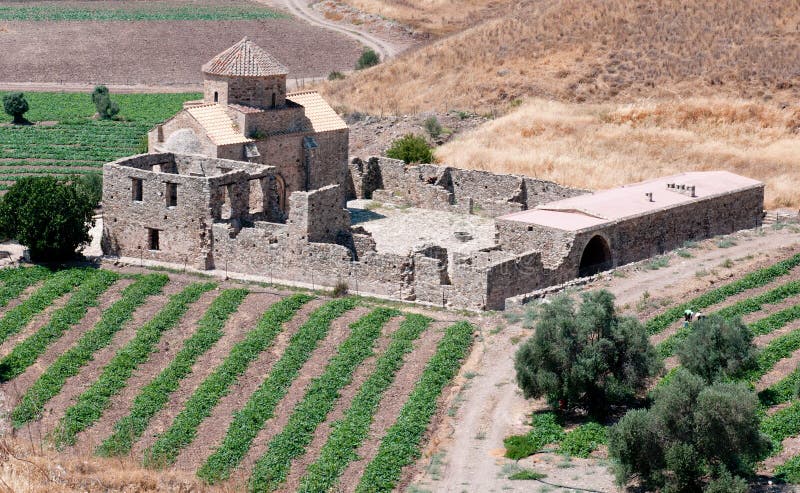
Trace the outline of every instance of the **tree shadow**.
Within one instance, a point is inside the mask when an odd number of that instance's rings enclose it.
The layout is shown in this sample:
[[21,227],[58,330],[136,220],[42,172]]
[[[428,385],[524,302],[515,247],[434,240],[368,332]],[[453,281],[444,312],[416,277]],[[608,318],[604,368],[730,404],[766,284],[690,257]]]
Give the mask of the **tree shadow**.
[[371,210],[354,208],[347,208],[351,216],[351,224],[355,225],[356,224],[367,222],[387,217]]

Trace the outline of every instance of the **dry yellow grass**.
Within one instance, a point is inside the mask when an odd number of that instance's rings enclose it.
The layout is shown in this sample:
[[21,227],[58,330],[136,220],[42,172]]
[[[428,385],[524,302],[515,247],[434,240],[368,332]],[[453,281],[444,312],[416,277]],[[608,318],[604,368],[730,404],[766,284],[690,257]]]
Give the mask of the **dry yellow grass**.
[[[777,2],[770,0],[695,0],[519,0],[503,5],[502,15],[442,39],[383,64],[322,87],[326,97],[345,109],[374,113],[412,113],[416,111],[458,109],[482,112],[505,109],[519,97],[536,97],[577,102],[633,101],[646,97],[726,95],[736,97],[793,101],[800,95],[800,51],[797,46],[800,22],[800,2]],[[424,0],[411,0],[390,4],[414,6]],[[383,0],[350,0],[377,3]]]
[[601,189],[684,171],[724,169],[766,182],[766,207],[800,207],[800,134],[800,109],[742,100],[702,98],[677,101],[643,102],[632,104],[574,104],[540,100],[533,100],[511,113],[488,123],[439,148],[436,153],[439,160],[452,166],[524,174],[582,188]]
[[153,492],[171,492],[175,493],[194,492],[198,493],[213,492],[227,493],[238,490],[234,486],[216,487],[209,487],[198,481],[192,474],[169,471],[156,471],[144,469],[132,459],[103,459],[88,455],[81,457],[74,454],[60,454],[53,450],[37,448],[14,438],[6,437],[0,440],[0,491],[19,493],[79,493],[120,492],[130,493]]
[[438,35],[451,33],[462,29],[481,20],[509,4],[514,0],[461,0],[457,1],[449,0],[342,0],[343,2],[363,11],[380,15],[412,27],[418,30]]

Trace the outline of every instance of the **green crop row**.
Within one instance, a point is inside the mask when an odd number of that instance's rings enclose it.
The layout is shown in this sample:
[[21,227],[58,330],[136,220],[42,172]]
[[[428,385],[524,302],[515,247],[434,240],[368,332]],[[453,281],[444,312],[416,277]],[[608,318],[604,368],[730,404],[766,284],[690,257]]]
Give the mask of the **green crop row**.
[[276,406],[284,396],[317,345],[328,333],[332,322],[347,311],[355,307],[355,300],[350,297],[329,302],[313,312],[309,318],[292,336],[285,351],[256,391],[251,395],[242,409],[236,413],[222,443],[207,460],[197,473],[199,477],[210,483],[227,478],[231,469],[237,465],[248,451],[253,440],[268,418],[273,417]]
[[43,285],[24,301],[6,313],[0,321],[0,343],[4,342],[8,337],[18,332],[28,324],[33,317],[51,305],[58,298],[68,293],[83,282],[90,270],[86,269],[66,269],[58,272],[47,279]]
[[332,430],[316,461],[309,466],[307,473],[302,480],[298,492],[323,492],[331,490],[349,463],[356,458],[356,450],[368,434],[371,423],[382,397],[393,381],[398,370],[402,367],[405,355],[412,351],[414,342],[431,323],[431,318],[416,314],[408,314],[398,329],[392,336],[392,341],[386,351],[378,360],[374,371],[361,387],[344,416],[332,425]]
[[787,482],[795,484],[800,483],[800,455],[795,455],[786,462],[775,468],[775,475],[779,478]]
[[[173,421],[169,429],[158,437],[156,441],[144,454],[144,463],[151,467],[163,467],[174,462],[181,450],[192,442],[202,421],[210,415],[214,407],[229,392],[231,387],[258,356],[272,345],[283,324],[291,319],[300,308],[313,298],[302,294],[296,294],[275,304],[263,315],[256,328],[249,332],[245,339],[234,346],[226,358],[197,388],[187,402],[184,408]],[[322,310],[324,314],[328,314],[327,323],[344,311],[334,309],[342,305],[335,303]],[[325,317],[318,316],[315,321]]]
[[54,5],[45,6],[6,6],[0,7],[0,20],[13,21],[171,21],[221,21],[273,19],[285,17],[285,15],[273,10],[258,6],[218,6],[184,5],[171,6],[159,5],[147,8],[85,8]]
[[795,393],[797,388],[800,383],[800,367],[775,384],[759,392],[759,399],[762,406],[768,407],[789,401],[795,397]]
[[800,319],[800,304],[798,304],[770,315],[748,326],[754,335],[761,335],[769,333],[781,328],[790,322]]
[[[792,281],[754,297],[740,301],[714,313],[725,318],[730,318],[739,317],[745,314],[757,312],[763,309],[763,305],[778,303],[788,298],[800,294],[800,281]],[[665,357],[672,355],[679,345],[686,339],[693,329],[692,325],[681,328],[677,332],[660,343],[657,348],[662,356]],[[759,330],[765,330],[769,325],[759,326]]]
[[46,268],[39,266],[33,267],[23,267],[0,269],[0,281],[2,281],[2,286],[0,286],[0,307],[6,306],[11,299],[18,298],[26,288],[46,279],[52,275],[51,271]]
[[390,427],[382,441],[376,456],[368,465],[356,489],[360,493],[393,490],[400,476],[402,468],[417,458],[420,453],[419,447],[420,441],[435,411],[438,398],[444,388],[457,372],[472,342],[473,326],[467,322],[459,322],[449,327],[438,345],[435,355],[428,361],[422,375],[402,409],[395,423]]
[[705,293],[689,301],[676,306],[654,317],[647,322],[646,327],[649,334],[655,334],[661,332],[674,322],[681,318],[687,309],[700,310],[721,302],[733,295],[768,284],[775,279],[788,274],[792,269],[800,264],[800,253],[770,266],[751,273],[738,280]]
[[224,325],[228,319],[238,308],[249,292],[244,289],[229,289],[222,292],[214,301],[199,322],[196,332],[184,343],[182,348],[171,362],[162,372],[140,391],[134,400],[130,413],[115,424],[114,433],[101,444],[97,451],[99,455],[106,456],[123,455],[129,453],[134,443],[144,432],[153,416],[167,403],[171,394],[177,390],[181,380],[191,373],[192,367],[200,356],[204,354],[222,337]]
[[134,310],[143,304],[149,296],[160,293],[170,279],[164,274],[150,274],[141,277],[123,291],[121,298],[108,309],[104,311],[100,321],[90,330],[83,334],[78,343],[59,357],[24,394],[20,402],[11,414],[13,427],[18,428],[39,416],[47,402],[59,393],[68,378],[77,374],[82,366],[89,362],[96,351],[108,345],[113,337],[132,317]]
[[541,450],[547,445],[561,443],[566,436],[562,426],[558,422],[556,415],[552,413],[543,413],[532,415],[532,428],[527,434],[509,436],[504,439],[504,445],[506,450],[505,455],[507,458],[518,460],[529,456]]
[[55,311],[51,317],[49,322],[35,333],[14,347],[12,351],[0,361],[0,381],[8,381],[23,373],[50,345],[57,340],[69,329],[80,322],[86,314],[90,306],[97,306],[98,297],[119,279],[119,275],[113,272],[102,270],[98,270],[90,273],[85,280],[70,298],[65,306]]
[[175,327],[193,304],[198,301],[203,294],[216,288],[216,283],[207,282],[191,284],[178,293],[171,296],[167,304],[151,319],[136,331],[136,335],[126,345],[119,349],[111,360],[104,368],[98,379],[84,392],[79,396],[76,403],[68,408],[53,433],[55,446],[74,445],[77,434],[86,429],[99,419],[110,404],[111,398],[124,388],[135,370],[147,361],[165,332]]
[[311,382],[302,399],[295,407],[286,425],[269,443],[267,452],[256,461],[250,478],[249,489],[255,492],[274,491],[285,481],[292,460],[305,452],[306,447],[311,441],[318,425],[323,422],[332,409],[342,389],[351,382],[353,374],[358,366],[374,353],[374,346],[386,323],[392,318],[399,315],[399,311],[389,308],[378,308],[349,326],[351,334],[339,347],[335,356],[331,358],[322,374]]
[[800,330],[796,330],[771,341],[758,352],[756,367],[745,374],[745,379],[751,382],[755,382],[762,376],[772,369],[776,363],[782,359],[789,357],[792,353],[800,348]]
[[773,453],[777,453],[781,447],[781,442],[786,438],[800,434],[800,401],[795,401],[789,406],[779,410],[774,414],[766,417],[762,420],[760,428],[773,442]]

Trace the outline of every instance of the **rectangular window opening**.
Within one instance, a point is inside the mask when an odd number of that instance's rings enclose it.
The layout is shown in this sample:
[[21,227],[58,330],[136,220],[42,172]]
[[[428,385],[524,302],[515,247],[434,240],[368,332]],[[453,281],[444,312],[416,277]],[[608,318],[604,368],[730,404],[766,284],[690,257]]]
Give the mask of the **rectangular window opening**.
[[132,200],[141,202],[143,199],[143,180],[136,178],[132,178]]
[[148,228],[148,241],[150,250],[160,250],[159,237],[160,232],[158,229]]
[[178,185],[174,183],[166,183],[166,203],[167,207],[177,207],[177,196],[178,192],[177,189]]

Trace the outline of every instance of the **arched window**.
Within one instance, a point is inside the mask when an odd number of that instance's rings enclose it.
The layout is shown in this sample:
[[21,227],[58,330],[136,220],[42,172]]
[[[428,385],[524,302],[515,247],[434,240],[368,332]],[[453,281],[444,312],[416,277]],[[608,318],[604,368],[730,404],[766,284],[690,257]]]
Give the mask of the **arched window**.
[[215,103],[219,102],[218,101],[218,92],[215,91],[214,93],[214,97],[213,98]]
[[276,189],[276,195],[278,206],[282,212],[286,212],[286,193],[285,182],[281,175],[275,175]]

